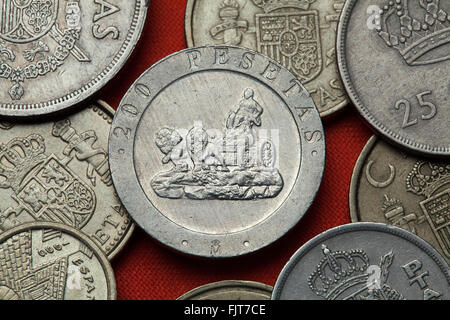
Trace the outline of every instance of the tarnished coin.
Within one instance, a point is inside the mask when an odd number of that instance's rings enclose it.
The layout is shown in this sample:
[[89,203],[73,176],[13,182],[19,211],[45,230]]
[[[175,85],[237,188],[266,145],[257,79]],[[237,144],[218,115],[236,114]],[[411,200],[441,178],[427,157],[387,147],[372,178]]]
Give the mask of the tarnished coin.
[[113,271],[104,253],[87,236],[75,229],[62,224],[43,222],[32,222],[14,228],[0,235],[0,300],[116,300],[116,285]]
[[0,124],[0,233],[25,222],[44,221],[63,223],[73,227],[88,235],[111,258],[119,252],[132,233],[134,224],[122,206],[114,190],[109,169],[107,149],[108,137],[114,111],[104,101],[91,104],[80,112],[46,122],[6,123]]
[[369,141],[363,150],[356,164],[353,174],[350,191],[350,214],[353,222],[362,221],[380,222],[394,225],[405,229],[416,234],[435,247],[449,263],[450,257],[450,163],[422,158],[407,154],[378,139],[374,136]]
[[275,284],[272,299],[279,300],[417,300],[450,300],[450,270],[448,265],[438,252],[422,239],[411,233],[400,228],[379,223],[354,223],[331,229],[320,234],[308,242],[297,251],[282,270]]
[[114,77],[125,63],[136,45],[144,24],[149,0],[97,0],[93,1],[65,0],[0,0],[0,114],[11,116],[26,116],[51,113],[73,106],[92,95]]
[[272,58],[290,70],[302,83],[310,93],[319,111],[321,116],[327,116],[344,107],[347,103],[347,98],[339,76],[335,53],[336,33],[339,16],[345,0],[219,0],[215,1],[207,0],[188,0],[186,9],[185,26],[188,47],[217,44],[237,45],[256,50]]
[[245,48],[229,46],[209,46],[180,51],[160,61],[145,72],[132,86],[124,97],[114,118],[109,140],[110,164],[113,181],[124,206],[136,222],[152,236],[167,246],[188,254],[206,257],[232,257],[255,251],[271,243],[283,235],[297,223],[309,207],[319,187],[324,169],[325,141],[321,120],[313,101],[300,82],[286,69],[270,58]]
[[181,296],[176,299],[178,300],[270,300],[273,288],[268,285],[256,282],[249,281],[227,280],[212,283],[204,285],[189,291]]
[[448,71],[450,67],[450,2],[434,0],[347,0],[340,18],[337,40],[337,53],[339,67],[344,84],[351,99],[361,114],[379,133],[399,146],[426,155],[440,155],[450,156],[450,109],[448,81]]

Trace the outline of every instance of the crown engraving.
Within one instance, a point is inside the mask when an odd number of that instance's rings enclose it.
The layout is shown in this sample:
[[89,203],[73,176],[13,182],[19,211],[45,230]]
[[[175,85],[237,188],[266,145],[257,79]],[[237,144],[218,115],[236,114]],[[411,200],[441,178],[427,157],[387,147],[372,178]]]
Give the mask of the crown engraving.
[[308,10],[311,4],[315,2],[317,0],[253,0],[254,4],[258,7],[262,8],[266,13],[279,9],[292,7],[290,8],[298,8],[304,10]]
[[22,182],[32,169],[46,160],[44,138],[37,134],[32,134],[25,138],[18,138],[12,139],[8,144],[0,144],[0,188],[6,189],[11,188],[17,193]]
[[386,283],[389,275],[389,268],[393,263],[394,255],[392,251],[382,257],[379,266],[375,266],[380,270],[380,276],[375,282],[370,278],[374,275],[370,271],[369,257],[362,249],[356,249],[348,251],[331,251],[324,243],[321,248],[324,256],[311,274],[308,279],[308,284],[312,291],[319,296],[329,300],[341,299],[364,300],[380,300],[403,299],[403,297],[400,293],[393,289]]
[[414,166],[411,172],[408,174],[406,183],[407,191],[411,192],[417,195],[421,195],[428,198],[444,185],[450,183],[450,164],[437,163],[433,163],[422,161],[418,161]]
[[439,47],[450,44],[450,18],[447,11],[442,8],[444,1],[436,0],[420,0],[416,1],[404,0],[391,0],[384,6],[380,12],[380,22],[377,28],[378,35],[384,40],[389,47],[397,49],[408,65],[424,65],[439,62],[450,59],[449,46],[446,51]]

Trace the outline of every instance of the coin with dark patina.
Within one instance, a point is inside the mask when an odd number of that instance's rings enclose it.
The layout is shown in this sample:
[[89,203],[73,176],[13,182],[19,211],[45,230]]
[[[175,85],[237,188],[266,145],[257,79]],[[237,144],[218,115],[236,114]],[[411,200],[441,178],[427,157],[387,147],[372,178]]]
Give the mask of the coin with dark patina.
[[339,68],[344,84],[351,99],[361,114],[381,135],[397,145],[420,154],[431,155],[450,156],[450,110],[448,82],[448,71],[450,67],[450,2],[434,0],[349,0],[345,4],[340,20],[337,39],[337,52]]
[[120,251],[130,236],[134,228],[134,224],[119,201],[113,186],[109,169],[107,148],[109,131],[114,111],[105,103],[101,101],[87,105],[82,111],[63,117],[55,118],[51,121],[22,123],[16,122],[0,122],[0,197],[0,233],[23,223],[35,221],[46,221],[62,223],[73,227],[88,235],[111,258]]
[[418,235],[436,248],[446,260],[450,263],[450,163],[433,159],[420,158],[403,152],[373,136],[363,150],[356,164],[353,174],[350,191],[350,210],[352,221],[369,221],[387,223],[403,228]]
[[435,249],[422,239],[415,235],[403,229],[385,224],[384,223],[354,223],[333,228],[320,234],[308,242],[297,251],[282,270],[275,284],[272,298],[278,300],[430,300],[450,300],[450,269],[448,265]]
[[116,285],[113,271],[107,258],[97,245],[88,237],[76,229],[62,224],[45,222],[33,222],[16,227],[5,232],[0,235],[0,300],[112,300],[116,298]]
[[256,251],[280,238],[299,221],[311,204],[320,184],[324,167],[325,143],[321,120],[313,101],[298,79],[274,60],[248,49],[230,46],[209,46],[183,50],[165,58],[147,70],[131,87],[123,99],[115,115],[109,138],[110,165],[114,184],[124,206],[138,224],[152,236],[167,246],[188,254],[206,257],[233,257]]
[[191,290],[176,299],[178,300],[270,300],[273,288],[268,285],[251,281],[225,280],[204,285]]
[[274,59],[287,68],[302,82],[310,93],[319,111],[321,116],[327,116],[344,107],[347,103],[347,98],[340,79],[337,67],[335,49],[337,24],[345,0],[277,0],[273,1],[263,0],[188,0],[186,9],[185,26],[188,47],[217,44],[237,45],[256,50]]
[[67,0],[0,0],[0,114],[11,116],[26,116],[51,113],[68,108],[84,100],[96,92],[117,74],[128,58],[136,45],[144,24],[149,0],[99,0],[91,1]]

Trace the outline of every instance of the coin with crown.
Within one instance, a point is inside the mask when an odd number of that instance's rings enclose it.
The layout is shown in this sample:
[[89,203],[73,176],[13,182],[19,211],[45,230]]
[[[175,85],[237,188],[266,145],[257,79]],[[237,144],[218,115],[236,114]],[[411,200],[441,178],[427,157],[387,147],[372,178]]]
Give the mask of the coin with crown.
[[412,152],[423,156],[450,157],[450,107],[448,97],[448,70],[450,66],[450,2],[438,0],[351,0],[346,2],[339,23],[337,43],[337,53],[339,69],[346,89],[352,101],[365,120],[385,139],[408,152]]
[[35,221],[47,221],[65,224],[75,228],[91,237],[109,258],[113,258],[123,247],[133,232],[134,224],[121,204],[113,188],[108,162],[107,141],[114,110],[102,100],[85,105],[83,111],[58,116],[46,121],[22,122],[4,122],[0,129],[0,235],[10,229],[25,223]]
[[448,265],[439,253],[425,241],[412,233],[400,228],[381,223],[359,222],[336,227],[323,232],[304,244],[289,260],[278,277],[273,290],[272,299],[279,300],[448,300],[450,296],[450,270]]
[[355,166],[351,182],[349,199],[350,213],[353,222],[361,221],[387,223],[404,229],[414,233],[428,242],[450,263],[450,165],[448,161],[422,157],[402,151],[374,136],[368,142],[361,153]]
[[290,70],[305,86],[313,98],[322,117],[330,115],[343,108],[347,103],[347,98],[338,74],[337,65],[335,57],[335,41],[338,18],[345,0],[221,0],[217,1],[201,0],[190,0],[187,2],[185,26],[188,47],[204,45],[221,44],[237,45],[256,50],[276,60]]

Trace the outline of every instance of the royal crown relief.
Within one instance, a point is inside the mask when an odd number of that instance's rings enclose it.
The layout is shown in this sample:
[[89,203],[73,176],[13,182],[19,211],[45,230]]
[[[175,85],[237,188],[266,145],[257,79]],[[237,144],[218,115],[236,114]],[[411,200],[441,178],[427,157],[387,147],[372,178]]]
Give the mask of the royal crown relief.
[[[253,37],[256,41],[255,49],[277,61],[290,70],[303,84],[307,84],[318,77],[325,68],[335,65],[335,51],[334,44],[324,49],[321,37],[323,30],[330,29],[334,34],[344,2],[343,0],[330,0],[330,12],[325,14],[310,8],[317,0],[252,0],[256,13],[252,22],[240,18],[241,11],[248,10],[252,4],[236,0],[221,0],[218,10],[219,23],[210,29],[210,36],[215,42],[233,45],[241,45],[245,37]],[[337,77],[330,79],[328,84],[322,83],[314,84],[309,90],[311,94],[318,94],[318,102],[322,107],[334,101],[343,96],[340,82]]]
[[[107,186],[112,185],[107,158],[107,153],[102,149],[95,146],[97,137],[94,131],[88,131],[81,133],[71,126],[71,121],[67,119],[53,124],[52,135],[67,144],[60,157],[54,154],[46,154],[46,141],[40,134],[31,134],[26,137],[15,138],[4,144],[0,144],[0,189],[11,190],[11,198],[16,202],[17,206],[7,208],[0,213],[0,231],[8,230],[16,225],[26,217],[28,221],[47,221],[63,223],[79,229],[86,225],[96,209],[96,195],[93,189],[99,180]],[[79,177],[70,167],[69,163],[75,160],[86,163],[86,178]]]
[[[405,183],[406,191],[414,194],[420,197],[419,203],[422,213],[407,212],[404,207],[402,201],[389,194],[385,194],[382,203],[381,211],[387,223],[397,226],[419,235],[418,233],[417,226],[427,222],[431,229],[445,256],[450,259],[450,165],[443,163],[435,163],[423,161],[417,161],[414,166],[409,172]],[[385,181],[386,183],[375,181],[370,172],[370,162],[366,168],[366,178],[371,185],[376,188],[385,188],[392,184],[396,176],[395,168],[390,164],[390,177]]]
[[225,120],[225,130],[205,130],[200,122],[196,122],[190,130],[183,130],[166,127],[162,128],[156,133],[155,144],[164,155],[162,164],[172,164],[172,170],[159,173],[152,178],[151,185],[155,193],[160,197],[172,199],[180,199],[203,200],[207,199],[230,200],[251,200],[276,197],[282,189],[284,184],[282,177],[278,170],[277,149],[277,142],[270,139],[278,139],[277,133],[271,134],[266,130],[254,130],[262,125],[263,108],[258,102],[253,89],[248,88],[243,91],[241,99]]
[[[49,73],[55,71],[67,61],[70,57],[82,64],[91,62],[91,53],[86,51],[82,45],[81,32],[86,23],[82,21],[83,13],[83,4],[78,0],[0,0],[0,78],[9,80],[12,84],[7,92],[12,100],[19,101],[26,93],[22,83],[34,79],[45,76]],[[91,32],[93,37],[97,39],[109,38],[118,39],[119,31],[115,26],[101,26],[99,21],[119,11],[119,8],[105,0],[92,0],[98,9],[92,18],[93,23]]]

